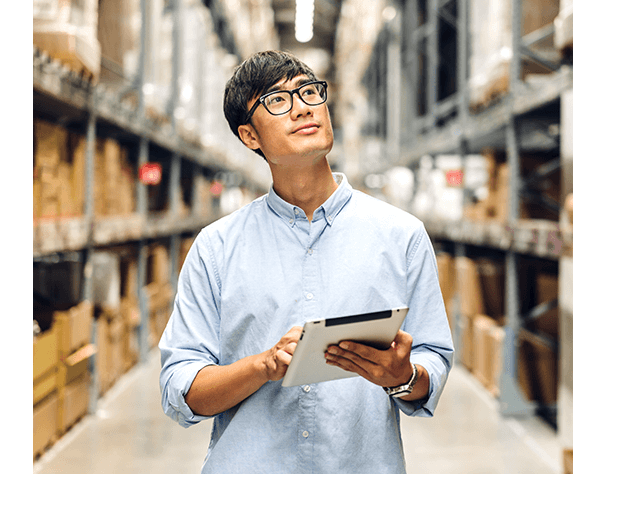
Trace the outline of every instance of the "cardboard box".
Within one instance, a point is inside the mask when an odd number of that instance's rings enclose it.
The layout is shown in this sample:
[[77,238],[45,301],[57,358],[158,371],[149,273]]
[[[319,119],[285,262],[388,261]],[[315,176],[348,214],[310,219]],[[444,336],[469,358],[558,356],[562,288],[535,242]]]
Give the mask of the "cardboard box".
[[519,357],[518,380],[527,400],[549,405],[557,402],[558,384],[558,354],[537,336],[522,328],[519,334]]
[[82,346],[91,342],[92,336],[92,328],[93,306],[89,301],[82,301],[81,303],[63,312],[55,312],[54,319],[59,331],[59,353],[61,358],[66,357],[76,351]]
[[84,196],[85,146],[85,136],[72,133],[60,126],[34,118],[34,218],[43,218],[70,217],[79,215],[83,213]]
[[486,387],[490,385],[492,374],[492,360],[488,337],[492,329],[496,324],[495,320],[485,315],[476,315],[473,319],[473,357],[472,361],[473,369],[473,375]]
[[99,391],[100,395],[104,394],[119,378],[124,373],[125,355],[125,327],[123,318],[120,313],[108,314],[102,313],[98,319],[97,324],[97,368],[99,375]]
[[444,252],[437,253],[437,260],[439,283],[450,327],[453,329],[454,324],[453,317],[453,301],[455,289],[455,273],[453,257],[449,254]]
[[40,401],[64,384],[67,373],[67,367],[71,369],[71,375],[77,368],[84,369],[77,364],[78,357],[71,355],[90,341],[91,335],[92,313],[92,306],[87,300],[65,311],[53,311],[51,325],[49,329],[34,339],[33,344],[33,367],[34,377],[33,390],[34,404]]
[[494,325],[489,331],[487,335],[487,345],[489,361],[489,378],[487,388],[494,397],[498,397],[500,392],[499,388],[500,378],[503,366],[503,353],[505,345],[505,330],[502,326]]
[[90,358],[96,354],[96,347],[92,344],[86,344],[78,350],[60,362],[58,370],[58,387],[61,388],[68,385],[85,374],[89,372],[89,366]]
[[563,449],[563,470],[564,474],[573,474],[573,449]]
[[162,245],[154,245],[150,251],[150,262],[148,270],[148,284],[155,283],[162,285],[170,281],[170,262],[169,251],[167,247]]
[[481,258],[476,260],[479,275],[482,295],[485,314],[493,318],[499,322],[503,321],[505,317],[505,267],[503,263],[491,259]]
[[51,396],[35,405],[33,411],[33,452],[34,458],[42,454],[48,446],[54,442],[57,434],[58,400],[57,393]]
[[61,391],[59,401],[58,424],[58,430],[61,434],[65,432],[82,417],[88,412],[90,397],[90,376],[87,371],[81,376],[74,380]]
[[51,370],[55,369],[59,358],[58,343],[58,334],[57,329],[54,325],[52,328],[42,333],[33,340],[33,379],[35,380],[46,374]]
[[33,383],[33,404],[36,405],[48,396],[54,393],[58,387],[58,374],[56,366],[50,371],[34,380]]
[[473,317],[478,314],[483,314],[484,310],[483,297],[477,263],[471,259],[466,257],[456,257],[454,261],[456,276],[456,287],[460,301],[460,310],[462,315]]

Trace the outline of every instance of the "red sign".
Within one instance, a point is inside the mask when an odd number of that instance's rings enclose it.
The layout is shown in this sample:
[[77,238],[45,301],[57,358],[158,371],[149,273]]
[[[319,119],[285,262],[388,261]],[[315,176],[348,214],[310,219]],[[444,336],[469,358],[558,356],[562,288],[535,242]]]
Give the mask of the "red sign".
[[218,197],[222,194],[223,188],[223,184],[217,180],[210,184],[210,191],[213,197]]
[[449,186],[459,186],[462,184],[463,176],[463,171],[459,170],[447,170],[446,173],[446,179]]
[[139,178],[142,183],[148,185],[157,185],[161,182],[162,174],[162,168],[160,163],[145,163],[140,167],[139,172]]

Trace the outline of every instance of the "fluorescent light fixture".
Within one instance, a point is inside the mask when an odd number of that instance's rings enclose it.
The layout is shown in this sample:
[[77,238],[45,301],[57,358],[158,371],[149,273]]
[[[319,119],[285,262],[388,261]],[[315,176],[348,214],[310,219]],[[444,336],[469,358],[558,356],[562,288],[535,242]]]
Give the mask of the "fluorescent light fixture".
[[296,40],[302,43],[308,42],[312,39],[313,35],[314,9],[314,0],[296,0],[295,34]]

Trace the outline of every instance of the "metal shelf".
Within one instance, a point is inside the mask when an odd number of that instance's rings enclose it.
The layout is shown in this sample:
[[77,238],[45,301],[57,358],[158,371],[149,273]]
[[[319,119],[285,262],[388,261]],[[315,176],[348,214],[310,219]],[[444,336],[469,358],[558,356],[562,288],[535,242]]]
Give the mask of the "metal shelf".
[[[137,78],[117,91],[100,84],[93,84],[46,54],[33,48],[33,98],[34,116],[43,118],[85,135],[85,167],[83,216],[35,221],[33,231],[33,262],[81,251],[83,266],[82,299],[94,302],[93,262],[95,250],[128,243],[138,260],[137,297],[141,317],[138,332],[139,362],[146,362],[149,351],[149,305],[144,289],[147,282],[147,261],[152,240],[169,240],[169,275],[174,293],[177,285],[178,263],[181,239],[185,234],[194,234],[223,215],[216,204],[202,208],[198,190],[192,187],[191,212],[186,216],[178,212],[181,199],[181,176],[191,174],[194,187],[203,176],[231,173],[239,178],[239,183],[254,191],[267,191],[270,183],[268,172],[262,161],[249,151],[239,154],[217,142],[212,146],[205,146],[182,137],[177,130],[173,114],[168,114],[161,123],[145,115],[144,96],[142,91],[147,20],[143,15],[140,30],[141,45]],[[129,148],[138,148],[131,154],[137,168],[157,157],[167,171],[167,204],[161,212],[149,211],[148,186],[136,180],[136,208],[134,214],[105,217],[96,216],[94,199],[96,146],[98,137],[110,136]],[[175,15],[172,35],[175,47],[179,46],[179,36],[183,29],[182,0],[172,0],[171,5]],[[98,372],[93,362],[90,369],[92,374],[89,412],[95,412],[98,395]],[[175,105],[177,75],[172,76],[171,108]],[[179,52],[172,52],[172,69],[178,70]],[[96,343],[96,326],[93,319],[92,343]]]
[[[507,221],[444,221],[422,218],[431,238],[454,243],[455,256],[466,256],[466,245],[497,249],[505,259],[505,339],[498,402],[502,415],[525,415],[535,412],[535,403],[526,400],[518,384],[518,339],[522,324],[520,312],[522,296],[519,285],[519,256],[561,261],[573,250],[573,230],[555,221],[519,219],[519,206],[522,187],[526,180],[521,178],[521,153],[535,151],[560,152],[559,136],[563,99],[573,87],[573,68],[567,64],[558,65],[530,50],[531,45],[551,35],[554,27],[546,27],[527,35],[522,35],[522,0],[511,0],[512,57],[509,64],[508,91],[480,111],[474,113],[469,104],[469,43],[468,10],[473,8],[469,0],[430,0],[426,2],[403,0],[399,21],[386,26],[391,42],[397,42],[402,54],[403,74],[398,71],[398,59],[392,60],[392,74],[402,78],[397,90],[402,92],[403,103],[397,127],[387,127],[385,139],[377,133],[366,138],[363,159],[366,174],[382,173],[397,165],[417,170],[422,157],[453,153],[462,157],[490,148],[506,153],[508,169]],[[457,18],[450,14],[456,49],[455,62],[445,63],[455,75],[456,91],[439,100],[440,32],[438,28],[441,17],[446,17],[448,8],[457,10]],[[551,73],[521,78],[521,62],[524,58],[545,65]],[[545,165],[543,170],[532,173],[533,185],[552,171]],[[458,350],[461,343],[460,330],[456,329],[455,343]],[[415,102],[422,102],[425,108],[419,114]],[[389,89],[395,86],[384,81],[379,87]],[[550,165],[560,167],[563,162],[553,160]],[[399,142],[398,153],[394,153],[394,141]],[[385,52],[383,45],[375,47],[377,52]]]
[[125,216],[98,217],[94,222],[91,239],[90,232],[90,222],[88,216],[41,221],[33,228],[33,258],[37,259],[51,254],[85,249],[91,244],[96,247],[101,247],[129,242],[156,239],[172,235],[198,231],[222,216],[224,214],[214,214],[206,217],[202,216],[190,215],[184,217],[167,213],[163,213],[144,217],[138,213]]
[[201,148],[184,139],[176,132],[171,124],[160,125],[140,114],[131,103],[119,100],[115,94],[100,85],[94,85],[81,78],[60,63],[34,49],[33,58],[33,83],[35,111],[56,119],[78,123],[87,121],[90,112],[94,112],[98,122],[113,125],[121,131],[140,138],[145,138],[152,143],[195,163],[212,170],[231,170],[237,172],[256,187],[267,190],[269,186],[260,175],[255,174],[251,163],[229,153],[221,146]]

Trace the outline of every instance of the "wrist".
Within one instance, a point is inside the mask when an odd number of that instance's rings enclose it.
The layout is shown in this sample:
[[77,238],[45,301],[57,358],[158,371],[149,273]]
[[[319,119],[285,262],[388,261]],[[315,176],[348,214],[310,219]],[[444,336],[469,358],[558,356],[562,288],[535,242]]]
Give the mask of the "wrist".
[[417,382],[419,375],[417,365],[410,363],[410,371],[411,373],[407,379],[407,380],[400,384],[392,387],[383,387],[388,396],[395,397],[399,397],[406,396],[412,393]]
[[261,386],[262,385],[271,380],[269,365],[268,364],[268,351],[264,351],[251,357],[253,361],[254,378],[258,380]]

